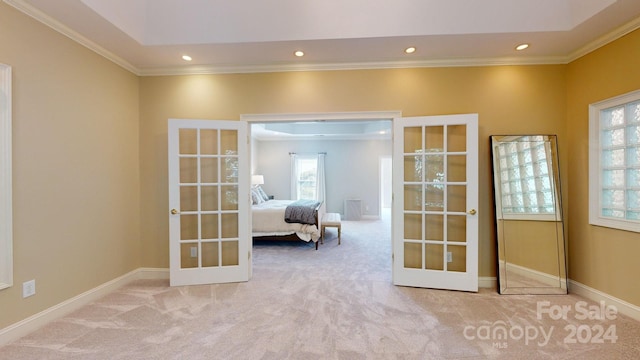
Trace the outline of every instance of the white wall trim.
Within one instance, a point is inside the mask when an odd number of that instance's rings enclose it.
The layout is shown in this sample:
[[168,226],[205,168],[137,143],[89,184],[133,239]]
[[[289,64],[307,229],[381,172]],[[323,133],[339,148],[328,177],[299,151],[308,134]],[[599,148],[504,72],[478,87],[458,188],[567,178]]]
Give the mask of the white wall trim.
[[299,121],[316,121],[320,120],[333,121],[371,120],[391,120],[395,118],[402,117],[402,111],[396,110],[392,110],[390,111],[371,111],[349,112],[335,112],[313,113],[275,113],[253,114],[241,114],[240,120],[251,122],[276,122]]
[[0,330],[0,347],[18,339],[57,319],[58,319],[114,291],[132,281],[140,279],[169,279],[169,269],[139,268],[87,291],[74,297],[60,303]]
[[576,294],[596,302],[603,301],[608,305],[612,305],[616,307],[619,314],[622,314],[630,317],[636,320],[640,321],[640,307],[623,300],[615,297],[571,279],[569,281],[569,293]]
[[12,68],[4,64],[0,64],[0,200],[0,290],[13,286],[13,216],[12,195],[12,85]]
[[478,287],[481,288],[489,288],[493,289],[497,291],[497,277],[479,277],[478,280]]

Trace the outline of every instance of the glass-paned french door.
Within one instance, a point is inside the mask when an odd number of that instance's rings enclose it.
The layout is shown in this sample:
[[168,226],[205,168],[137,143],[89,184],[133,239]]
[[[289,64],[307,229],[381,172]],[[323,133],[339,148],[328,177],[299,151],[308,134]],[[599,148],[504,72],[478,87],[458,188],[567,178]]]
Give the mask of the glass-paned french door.
[[186,120],[170,119],[168,131],[169,212],[170,240],[170,282],[172,286],[215,283],[247,281],[250,273],[249,255],[249,191],[247,131],[247,122],[210,120]]
[[393,185],[394,194],[393,209],[393,282],[397,285],[470,291],[478,291],[478,221],[477,216],[478,194],[478,141],[477,114],[400,118],[394,119]]

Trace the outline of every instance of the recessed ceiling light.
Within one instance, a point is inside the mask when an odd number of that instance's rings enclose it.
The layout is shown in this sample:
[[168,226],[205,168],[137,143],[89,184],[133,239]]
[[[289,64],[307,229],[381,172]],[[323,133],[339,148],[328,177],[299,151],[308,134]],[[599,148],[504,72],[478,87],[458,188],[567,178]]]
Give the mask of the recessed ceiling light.
[[298,57],[300,57],[304,56],[304,52],[300,50],[298,50],[294,52],[294,55]]
[[192,61],[192,58],[188,55],[183,55],[182,58],[183,60],[188,61]]
[[514,48],[519,51],[526,49],[529,47],[529,44],[524,43],[519,45]]
[[410,54],[415,52],[416,50],[416,48],[414,47],[409,47],[405,49],[405,53]]

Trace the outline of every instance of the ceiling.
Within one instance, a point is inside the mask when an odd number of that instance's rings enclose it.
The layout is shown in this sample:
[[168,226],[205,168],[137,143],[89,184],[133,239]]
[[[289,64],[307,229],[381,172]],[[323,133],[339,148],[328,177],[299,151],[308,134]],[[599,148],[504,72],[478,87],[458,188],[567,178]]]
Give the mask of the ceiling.
[[[3,0],[8,4],[50,26],[138,75],[155,75],[375,68],[512,64],[566,63],[640,27],[640,0],[302,0]],[[530,48],[520,52],[513,50],[519,43],[530,43]],[[406,54],[403,49],[410,46],[417,47],[414,53]],[[297,50],[305,51],[305,56],[296,58],[293,54]],[[184,53],[193,57],[190,63],[181,59]]]

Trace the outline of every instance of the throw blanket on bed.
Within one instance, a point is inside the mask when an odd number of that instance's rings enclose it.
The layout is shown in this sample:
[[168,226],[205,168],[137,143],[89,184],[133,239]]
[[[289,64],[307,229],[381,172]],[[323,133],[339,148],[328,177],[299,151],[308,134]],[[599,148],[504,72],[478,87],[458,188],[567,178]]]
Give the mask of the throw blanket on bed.
[[285,211],[285,216],[284,220],[288,223],[297,223],[313,225],[316,223],[315,213],[315,209],[320,205],[320,202],[313,200],[298,200],[288,205]]

